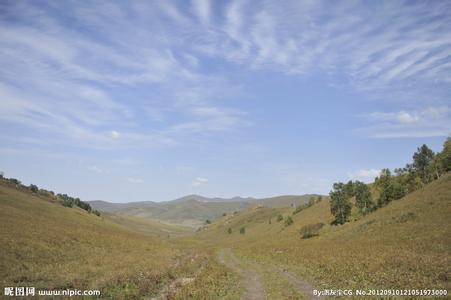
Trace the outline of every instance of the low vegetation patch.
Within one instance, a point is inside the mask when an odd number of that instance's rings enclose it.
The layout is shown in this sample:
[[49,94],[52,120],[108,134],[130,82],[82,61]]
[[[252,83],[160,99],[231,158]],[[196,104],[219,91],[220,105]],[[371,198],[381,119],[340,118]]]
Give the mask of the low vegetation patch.
[[324,225],[324,223],[318,222],[320,223],[309,224],[304,226],[300,229],[300,233],[303,239],[306,239],[319,235],[319,231]]

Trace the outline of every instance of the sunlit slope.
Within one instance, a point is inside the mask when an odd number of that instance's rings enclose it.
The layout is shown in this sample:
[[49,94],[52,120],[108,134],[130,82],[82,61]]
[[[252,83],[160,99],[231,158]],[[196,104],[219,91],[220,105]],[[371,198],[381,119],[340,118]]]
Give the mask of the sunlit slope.
[[153,202],[149,201],[125,203],[111,203],[103,201],[90,201],[92,207],[103,212],[107,212],[119,215],[137,217],[163,221],[169,223],[199,228],[207,220],[214,220],[220,217],[225,213],[230,214],[234,212],[247,209],[257,205],[261,205],[275,208],[297,206],[307,203],[311,197],[317,198],[319,195],[286,195],[268,198],[257,199],[253,198],[242,198],[238,197],[232,198],[210,198],[197,195],[190,195],[172,201],[162,202]]
[[[330,213],[328,201],[323,201],[293,216],[294,224],[285,227],[284,221],[276,222],[277,214],[291,215],[293,209],[280,209],[258,208],[223,218],[198,233],[199,238],[213,241],[219,246],[233,247],[237,253],[249,259],[263,263],[283,265],[318,285],[341,288],[363,288],[367,287],[380,288],[449,288],[451,256],[451,175],[447,174],[421,189],[376,211],[372,214],[341,226],[333,226],[329,225],[333,218]],[[319,223],[324,224],[314,237],[303,239],[300,230],[305,226]],[[246,228],[245,234],[238,233],[241,226]],[[228,228],[232,229],[232,235],[227,232]]]
[[124,215],[118,215],[106,213],[102,213],[104,217],[113,222],[127,228],[128,229],[142,234],[148,236],[160,238],[164,239],[168,238],[177,237],[188,235],[192,235],[193,230],[186,227],[177,226],[171,225],[154,220],[145,218],[142,218]]
[[[193,272],[196,264],[189,256],[189,252],[176,250],[174,246],[149,234],[141,234],[135,225],[126,228],[113,222],[107,217],[90,214],[81,209],[64,207],[54,199],[35,196],[31,193],[0,185],[0,281],[2,286],[34,286],[38,288],[56,288],[101,289],[104,295],[132,296],[157,294],[165,283],[183,274]],[[163,231],[167,233],[170,229],[165,226],[152,229],[156,232]]]

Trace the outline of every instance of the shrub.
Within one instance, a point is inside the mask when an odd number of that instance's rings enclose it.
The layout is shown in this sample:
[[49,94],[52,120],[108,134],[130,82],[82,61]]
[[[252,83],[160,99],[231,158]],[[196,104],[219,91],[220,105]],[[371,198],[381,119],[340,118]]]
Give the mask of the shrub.
[[208,218],[205,222],[206,225],[211,224],[211,222]]
[[231,234],[232,233],[232,229],[230,228],[228,228],[228,234]]
[[297,206],[295,210],[294,210],[292,214],[294,215],[298,213],[304,209],[305,207],[304,205],[301,205]]
[[99,211],[98,210],[94,210],[93,212],[96,216],[100,216],[101,215]]
[[9,178],[9,182],[11,182],[11,183],[16,185],[20,185],[22,183],[20,181],[14,178]]
[[279,222],[283,220],[283,217],[280,213],[277,217],[277,222]]
[[67,199],[63,199],[62,205],[66,207],[73,207],[73,202]]
[[245,227],[241,227],[240,230],[240,234],[245,234]]
[[32,184],[31,183],[29,187],[32,192],[37,193],[39,189],[38,188],[36,185]]
[[320,223],[309,224],[302,227],[300,231],[300,233],[303,239],[306,239],[319,235],[319,231],[324,225],[324,223]]
[[286,217],[284,224],[286,225],[284,226],[289,226],[293,224],[294,221],[293,220],[291,217],[292,216],[287,216],[287,219]]

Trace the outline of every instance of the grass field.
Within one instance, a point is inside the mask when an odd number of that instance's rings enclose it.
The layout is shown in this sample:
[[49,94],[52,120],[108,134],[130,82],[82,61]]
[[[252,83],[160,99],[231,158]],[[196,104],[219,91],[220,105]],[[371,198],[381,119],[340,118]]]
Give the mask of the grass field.
[[[154,222],[104,215],[99,217],[78,208],[64,207],[50,198],[42,197],[1,184],[0,189],[0,281],[3,286],[32,286],[45,289],[64,289],[69,288],[102,290],[102,296],[129,297],[158,296],[165,287],[181,278],[193,278],[198,270],[202,269],[204,275],[212,277],[218,286],[218,293],[227,294],[229,289],[233,290],[233,276],[224,268],[218,269],[218,265],[207,252],[192,248],[189,243],[183,245],[172,237],[187,234],[186,230]],[[185,293],[197,294],[196,288]],[[216,289],[209,289],[209,293],[215,293]]]
[[[271,208],[259,206],[224,216],[197,231],[177,227],[150,220],[107,214],[97,216],[81,209],[64,207],[56,200],[0,184],[0,280],[3,286],[31,286],[48,289],[99,289],[104,297],[178,299],[236,299],[253,292],[257,295],[263,294],[270,299],[296,299],[304,297],[313,286],[320,288],[362,289],[367,288],[419,288],[450,289],[451,241],[451,174],[447,174],[421,189],[365,217],[354,214],[355,221],[339,226],[330,226],[332,218],[327,198],[294,215],[293,208]],[[302,238],[301,229],[313,225],[317,227],[311,238]],[[284,225],[287,215],[293,218],[293,225]],[[240,234],[240,228],[245,228],[245,234]],[[279,214],[284,218],[277,221]]]
[[[450,288],[451,242],[451,175],[449,174],[400,200],[396,201],[372,214],[341,226],[329,226],[332,219],[327,201],[323,201],[293,216],[294,223],[286,227],[283,221],[277,222],[275,217],[279,214],[286,216],[291,214],[292,209],[279,209],[259,208],[224,218],[200,233],[205,239],[214,240],[218,244],[223,243],[225,247],[231,247],[244,260],[268,266],[278,266],[291,271],[319,286],[330,288]],[[324,223],[317,236],[307,239],[301,237],[300,231],[303,226],[319,223]],[[246,227],[245,235],[239,234],[240,227]],[[227,228],[232,229],[232,234],[228,234]]]

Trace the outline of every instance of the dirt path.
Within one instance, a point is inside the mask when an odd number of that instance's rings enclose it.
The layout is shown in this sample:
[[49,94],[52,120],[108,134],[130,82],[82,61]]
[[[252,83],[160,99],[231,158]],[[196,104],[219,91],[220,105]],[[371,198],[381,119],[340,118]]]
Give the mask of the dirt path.
[[221,249],[219,252],[219,261],[236,272],[244,277],[245,281],[245,291],[242,297],[243,300],[261,300],[266,298],[263,286],[261,283],[259,274],[256,271],[249,268],[243,268],[240,262],[230,249]]
[[278,273],[282,275],[298,292],[304,296],[303,300],[304,299],[325,299],[322,297],[314,296],[313,293],[314,287],[307,282],[298,277],[292,273],[286,270],[278,269]]
[[[219,253],[219,261],[244,277],[246,281],[245,292],[242,299],[266,299],[263,286],[260,281],[259,273],[254,270],[258,270],[262,271],[263,266],[248,262],[247,265],[252,266],[249,268],[245,268],[238,258],[233,253],[230,249],[221,249]],[[284,278],[295,290],[303,296],[303,299],[324,299],[324,297],[313,296],[314,287],[304,280],[291,272],[282,268],[274,266],[268,267],[268,265],[265,269],[269,269],[272,273]]]

